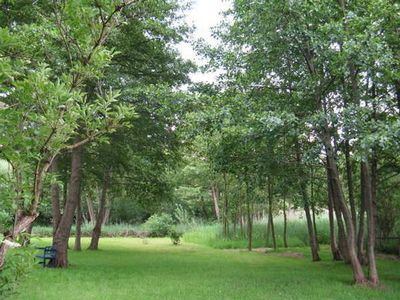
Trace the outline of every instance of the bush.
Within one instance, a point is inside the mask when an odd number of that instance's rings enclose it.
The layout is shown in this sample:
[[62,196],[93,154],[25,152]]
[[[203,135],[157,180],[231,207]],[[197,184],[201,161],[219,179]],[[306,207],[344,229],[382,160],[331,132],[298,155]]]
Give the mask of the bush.
[[6,262],[3,269],[0,273],[0,298],[3,299],[8,296],[15,292],[21,279],[27,275],[32,268],[34,264],[34,249],[27,247],[16,249],[11,249],[8,253],[6,258]]
[[168,235],[171,229],[174,224],[172,217],[169,215],[164,213],[162,214],[157,214],[153,215],[145,222],[144,226],[145,230],[149,231],[151,236],[156,237],[164,237]]
[[173,244],[174,245],[179,245],[180,243],[181,238],[183,235],[183,231],[180,231],[178,230],[174,227],[172,227],[169,231],[169,237],[170,237]]

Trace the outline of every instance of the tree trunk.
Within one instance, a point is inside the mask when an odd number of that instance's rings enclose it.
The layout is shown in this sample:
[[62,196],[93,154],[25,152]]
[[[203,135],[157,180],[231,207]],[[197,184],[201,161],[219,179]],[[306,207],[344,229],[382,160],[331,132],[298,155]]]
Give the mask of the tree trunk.
[[323,138],[327,159],[328,173],[331,179],[333,195],[334,200],[335,204],[339,209],[343,216],[347,231],[347,243],[348,251],[353,273],[354,282],[357,284],[364,284],[366,280],[362,267],[357,255],[355,237],[355,233],[352,221],[350,212],[344,200],[339,173],[334,156],[334,154],[331,143],[331,139],[326,123]]
[[[25,215],[24,212],[20,211],[17,211],[17,219],[11,231],[7,234],[5,236],[3,240],[13,241],[20,233],[28,230],[29,226],[33,223],[37,216],[37,214],[33,215]],[[0,271],[1,271],[4,265],[5,261],[5,257],[9,249],[9,247],[6,243],[2,242],[0,245]]]
[[102,191],[99,203],[99,210],[98,212],[95,226],[92,232],[91,242],[88,249],[91,250],[98,250],[98,245],[101,234],[101,228],[103,221],[105,213],[107,197],[107,193],[110,179],[110,172],[107,170],[104,176],[103,182]]
[[339,249],[341,256],[346,264],[350,264],[351,263],[348,245],[348,238],[346,234],[345,226],[343,220],[342,214],[339,207],[337,199],[337,191],[333,189],[332,179],[331,178],[329,174],[329,170],[327,168],[328,181],[330,185],[331,193],[333,202],[333,206],[337,222],[338,228],[338,243]]
[[376,268],[375,247],[376,233],[375,218],[376,204],[373,198],[372,189],[371,173],[369,169],[368,162],[361,162],[361,169],[363,180],[363,185],[365,201],[366,207],[368,226],[368,244],[367,248],[368,262],[369,278],[371,286],[376,286],[379,282],[378,274]]
[[329,179],[327,184],[328,188],[328,212],[329,218],[330,238],[330,244],[332,256],[334,261],[337,261],[342,260],[341,254],[338,247],[335,234],[334,217],[333,206],[333,202],[332,187],[330,181]]
[[91,192],[90,191],[87,195],[86,200],[88,210],[90,221],[90,222],[93,226],[95,225],[96,215],[93,204],[93,196]]
[[353,174],[350,155],[350,147],[349,142],[347,139],[345,142],[345,151],[346,171],[347,176],[348,194],[350,207],[353,225],[354,227],[354,231],[357,232],[357,225],[356,227],[357,221],[356,209],[354,197],[353,175]]
[[318,244],[314,230],[313,224],[310,212],[310,208],[308,196],[307,191],[307,184],[305,180],[306,176],[304,176],[303,167],[301,161],[300,146],[297,140],[296,143],[296,155],[297,165],[299,169],[299,176],[301,193],[303,200],[303,207],[305,212],[309,239],[311,253],[312,255],[312,261],[321,261],[318,253]]
[[223,233],[225,238],[228,237],[229,233],[228,211],[228,187],[226,175],[224,172],[223,176],[224,182],[224,204],[223,223]]
[[218,188],[214,183],[211,187],[211,194],[214,206],[214,209],[216,217],[219,223],[220,219],[219,201],[219,192]]
[[70,180],[68,186],[68,191],[67,200],[65,204],[64,212],[61,219],[54,238],[53,240],[53,244],[57,251],[56,261],[51,263],[56,267],[64,268],[68,267],[68,242],[76,208],[77,204],[79,200],[80,192],[81,175],[82,155],[82,147],[78,147],[72,150],[71,163],[71,171]]
[[284,247],[287,248],[288,248],[287,237],[287,223],[286,206],[286,196],[284,193],[283,198],[283,219],[284,223],[283,234],[283,239]]
[[252,238],[253,228],[252,217],[250,201],[249,192],[249,187],[247,182],[246,184],[246,199],[247,217],[247,229],[248,247],[248,251],[252,251]]
[[273,196],[272,187],[272,183],[270,178],[268,178],[268,217],[270,221],[270,226],[272,239],[274,251],[275,250],[277,249],[276,237],[275,232],[273,219],[272,204]]
[[366,201],[365,192],[365,185],[364,181],[365,179],[363,175],[362,166],[363,165],[360,166],[361,190],[360,208],[359,215],[359,222],[357,240],[357,254],[360,261],[364,266],[367,262],[364,251],[364,246],[365,226],[365,216],[366,206],[365,199]]
[[[53,238],[54,238],[57,228],[61,219],[60,198],[60,188],[58,183],[52,183],[50,188],[52,208],[52,216],[53,234]],[[58,160],[59,159],[55,158],[52,163],[50,171],[55,175],[57,175],[58,171]]]
[[81,199],[79,199],[77,204],[76,213],[76,228],[75,241],[74,250],[79,251],[81,251],[81,228],[82,222],[83,216],[82,218],[81,203]]

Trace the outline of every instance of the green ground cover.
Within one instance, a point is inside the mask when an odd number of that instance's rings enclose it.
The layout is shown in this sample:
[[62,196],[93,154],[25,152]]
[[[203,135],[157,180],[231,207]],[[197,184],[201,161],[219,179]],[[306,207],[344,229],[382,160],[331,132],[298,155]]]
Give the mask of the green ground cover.
[[[307,248],[291,248],[290,251],[305,255],[285,256],[281,253],[270,253],[248,252],[241,250],[222,250],[184,242],[181,246],[173,246],[169,239],[105,238],[100,241],[101,250],[95,251],[70,252],[71,267],[65,270],[55,269],[44,269],[36,266],[19,288],[17,295],[13,295],[11,299],[44,299],[48,300],[55,299],[179,299],[400,299],[400,261],[378,260],[379,271],[384,287],[374,290],[356,287],[350,284],[352,278],[350,268],[342,263],[330,261],[328,248],[322,248],[322,262],[314,263],[310,262]],[[36,244],[49,244],[51,239],[40,239]],[[83,247],[87,246],[89,239],[83,239]]]

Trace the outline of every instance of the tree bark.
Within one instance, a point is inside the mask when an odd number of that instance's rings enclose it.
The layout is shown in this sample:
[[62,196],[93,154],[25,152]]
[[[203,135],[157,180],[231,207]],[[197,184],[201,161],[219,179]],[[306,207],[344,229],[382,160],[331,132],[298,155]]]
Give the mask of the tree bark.
[[283,234],[283,239],[284,247],[287,248],[288,248],[287,237],[287,223],[286,206],[286,196],[284,193],[283,198],[283,219],[284,223]]
[[366,208],[368,225],[368,242],[367,249],[368,261],[369,279],[371,286],[377,286],[379,282],[379,279],[376,266],[375,249],[376,234],[375,217],[376,205],[374,202],[372,191],[372,180],[368,162],[361,162],[361,169],[363,180],[363,185]]
[[81,251],[81,228],[82,222],[83,216],[82,218],[81,203],[81,199],[79,199],[77,204],[76,213],[76,228],[75,239],[74,250],[77,251]]
[[333,190],[335,204],[339,209],[343,216],[347,231],[347,244],[350,262],[352,267],[354,282],[357,284],[364,284],[366,280],[362,267],[357,255],[355,237],[355,233],[352,221],[350,212],[344,200],[339,173],[334,156],[334,154],[331,143],[331,138],[328,132],[327,124],[326,123],[323,135],[323,140],[325,148],[327,160],[328,173],[331,179],[332,185],[332,192]]
[[215,214],[218,221],[219,222],[220,220],[220,216],[219,203],[219,192],[218,187],[214,184],[212,184],[211,189],[211,196],[213,201]]
[[249,190],[249,186],[247,182],[246,183],[246,199],[247,217],[247,229],[248,247],[248,251],[252,251],[252,240],[253,226],[251,209],[250,200]]
[[278,249],[277,248],[276,238],[274,224],[273,219],[272,204],[273,200],[272,183],[270,178],[268,178],[268,184],[267,182],[268,188],[268,217],[270,221],[270,226],[272,239],[273,245],[274,250]]
[[81,175],[82,157],[82,147],[77,147],[72,150],[71,163],[71,171],[70,180],[68,186],[68,191],[67,200],[65,204],[64,212],[61,219],[54,238],[53,240],[53,244],[57,251],[57,255],[55,261],[51,263],[56,267],[64,268],[68,267],[68,242],[76,208],[77,204],[79,200],[80,192]]
[[225,238],[228,237],[229,233],[228,211],[228,185],[227,180],[225,172],[223,175],[224,183],[224,203],[223,222],[223,233]]
[[98,250],[99,238],[100,240],[101,233],[101,229],[105,213],[106,205],[106,201],[108,189],[110,178],[110,174],[109,170],[107,170],[104,176],[103,182],[102,191],[99,203],[99,210],[98,212],[95,226],[92,232],[91,242],[88,249],[91,250]]
[[90,222],[93,226],[95,225],[96,215],[93,204],[93,196],[91,192],[88,192],[86,199],[87,206],[90,220]]
[[345,153],[346,169],[347,179],[348,191],[348,195],[351,213],[353,225],[354,227],[354,231],[357,232],[357,219],[355,202],[354,195],[353,174],[350,155],[350,147],[349,142],[347,139],[345,142]]
[[332,256],[334,261],[337,261],[342,260],[341,254],[337,244],[335,233],[334,218],[334,213],[333,208],[334,204],[333,203],[332,186],[330,181],[328,178],[328,184],[327,182],[328,190],[328,210],[329,218],[330,238],[330,244]]
[[[37,214],[33,215],[26,215],[20,210],[18,211],[17,212],[17,219],[11,231],[7,234],[5,236],[3,240],[13,241],[20,233],[28,230],[29,226],[33,223],[37,216]],[[0,245],[0,271],[1,271],[4,265],[6,255],[9,249],[9,246],[5,243],[3,241]]]
[[[60,188],[58,183],[52,183],[50,188],[52,208],[52,216],[53,234],[53,238],[54,238],[57,228],[61,219],[60,196]],[[58,171],[58,160],[59,159],[55,158],[52,163],[50,170],[54,175],[57,175]]]

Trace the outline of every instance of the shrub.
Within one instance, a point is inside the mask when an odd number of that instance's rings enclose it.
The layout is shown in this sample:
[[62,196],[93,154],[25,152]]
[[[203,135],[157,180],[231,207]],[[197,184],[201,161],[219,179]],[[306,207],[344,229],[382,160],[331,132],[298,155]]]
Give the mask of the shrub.
[[179,245],[181,238],[183,235],[183,231],[180,231],[178,230],[174,227],[173,227],[169,230],[169,234],[168,234],[174,246],[175,245]]
[[4,299],[7,296],[15,292],[21,279],[27,275],[32,268],[34,264],[34,249],[27,247],[22,248],[10,250],[6,258],[6,262],[3,269],[0,273],[0,298]]
[[164,237],[168,235],[171,229],[174,224],[172,217],[169,215],[164,213],[162,214],[157,214],[153,215],[145,222],[144,227],[145,229],[149,231],[151,236],[156,237]]

